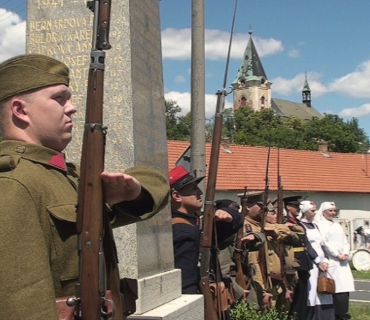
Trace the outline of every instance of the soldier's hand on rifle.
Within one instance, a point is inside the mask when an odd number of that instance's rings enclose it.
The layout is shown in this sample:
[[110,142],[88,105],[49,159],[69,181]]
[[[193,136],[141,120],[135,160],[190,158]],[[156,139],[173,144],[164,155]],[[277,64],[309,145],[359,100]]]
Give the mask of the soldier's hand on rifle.
[[263,298],[262,302],[264,307],[270,308],[271,306],[271,300],[273,296],[271,293],[265,292]]
[[265,227],[264,230],[266,235],[268,236],[275,237],[276,235],[276,233],[274,229],[269,227]]
[[285,298],[288,302],[292,303],[293,299],[293,291],[287,289],[285,294]]
[[290,222],[286,222],[285,225],[288,227],[292,227],[296,225]]
[[250,290],[243,290],[243,298],[246,299],[247,299],[248,296],[250,292]]
[[103,172],[101,175],[103,182],[106,202],[111,205],[125,201],[129,201],[136,200],[140,196],[141,192],[141,185],[137,179],[129,175],[121,173],[117,173]]
[[256,238],[255,237],[253,234],[250,234],[246,236],[241,239],[242,242],[245,243],[255,241]]
[[221,209],[217,209],[215,213],[215,220],[217,221],[232,222],[233,220],[233,218],[230,213]]

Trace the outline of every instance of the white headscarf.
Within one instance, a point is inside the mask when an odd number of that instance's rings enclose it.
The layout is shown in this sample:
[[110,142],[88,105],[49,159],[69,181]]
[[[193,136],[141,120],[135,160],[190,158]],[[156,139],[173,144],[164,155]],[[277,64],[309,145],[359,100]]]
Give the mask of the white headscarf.
[[312,201],[308,200],[305,200],[300,202],[300,209],[302,213],[303,214],[309,210],[310,210],[315,207],[316,207],[316,204]]
[[336,209],[336,206],[334,202],[323,202],[320,206],[319,210],[318,210],[314,220],[317,223],[321,221],[327,221],[327,220],[323,214],[324,211],[330,209]]
[[312,201],[308,200],[304,200],[300,202],[300,212],[297,218],[300,220],[303,218],[304,218],[304,213],[316,206],[316,204]]

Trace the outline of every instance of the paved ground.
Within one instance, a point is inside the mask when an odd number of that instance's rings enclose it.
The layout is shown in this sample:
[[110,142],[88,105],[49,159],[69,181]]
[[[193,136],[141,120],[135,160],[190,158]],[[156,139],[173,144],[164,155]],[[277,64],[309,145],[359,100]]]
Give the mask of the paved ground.
[[366,303],[370,303],[370,280],[368,279],[360,280],[362,279],[355,279],[355,287],[356,291],[350,293],[350,302]]

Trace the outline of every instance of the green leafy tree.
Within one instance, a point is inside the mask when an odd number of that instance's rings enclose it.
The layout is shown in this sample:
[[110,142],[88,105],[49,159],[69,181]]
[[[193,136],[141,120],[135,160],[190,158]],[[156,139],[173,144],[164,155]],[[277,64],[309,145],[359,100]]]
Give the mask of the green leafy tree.
[[[235,129],[235,121],[232,108],[225,108],[223,114],[223,118],[222,137],[225,138],[229,138],[230,141],[233,142],[233,136]],[[214,125],[215,118],[214,115],[211,119],[207,119],[206,122],[205,128],[206,134],[206,142],[210,142],[212,141]]]
[[[345,153],[364,152],[370,149],[369,140],[363,129],[359,127],[358,121],[355,117],[346,122],[338,116],[329,114],[320,119],[315,117],[308,121],[295,117],[284,118],[275,114],[273,109],[264,109],[260,111],[255,111],[248,107],[241,107],[235,111],[231,108],[224,110],[223,119],[223,128],[222,137],[228,137],[232,143],[247,145],[266,146],[280,147],[290,149],[317,150],[320,142],[325,141],[328,145],[328,151]],[[174,100],[166,100],[167,124],[167,133],[168,139],[190,141],[191,119],[190,113],[184,116],[180,115],[181,109]],[[212,141],[214,121],[214,117],[208,119],[205,125],[206,130],[205,134],[207,143]]]
[[324,141],[328,143],[328,151],[347,153],[348,152],[361,152],[361,145],[368,145],[368,139],[365,135],[361,135],[361,129],[358,128],[355,130],[356,121],[344,122],[339,116],[330,114],[321,119],[315,118],[308,122],[303,137],[307,144],[311,150],[317,150],[318,141]]
[[190,127],[191,129],[190,112],[185,116],[181,116],[181,107],[178,106],[176,101],[170,100],[165,100],[166,114],[167,138],[167,139],[172,140],[177,140],[190,141]]
[[336,115],[326,115],[323,119],[314,118],[308,122],[295,117],[285,118],[275,115],[273,109],[265,109],[257,112],[249,108],[239,108],[235,113],[235,123],[236,131],[233,138],[235,143],[239,144],[267,146],[270,142],[272,146],[293,149],[318,150],[318,142],[323,141],[328,142],[328,151],[339,152],[361,152],[368,149],[369,145],[369,141],[363,129],[359,128],[357,119],[353,118],[346,122],[341,118]]

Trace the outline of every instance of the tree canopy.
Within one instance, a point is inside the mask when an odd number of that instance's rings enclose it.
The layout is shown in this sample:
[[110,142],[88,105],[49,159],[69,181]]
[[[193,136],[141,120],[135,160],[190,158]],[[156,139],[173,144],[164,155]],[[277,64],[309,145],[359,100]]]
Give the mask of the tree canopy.
[[[364,152],[369,149],[369,140],[363,129],[359,127],[356,117],[346,121],[336,115],[328,114],[321,119],[315,117],[308,121],[295,117],[285,118],[275,114],[272,109],[266,109],[259,111],[255,111],[248,107],[242,107],[233,112],[233,109],[224,109],[224,116],[223,136],[229,138],[232,143],[245,145],[266,146],[271,145],[271,146],[291,149],[312,150],[318,150],[320,141],[328,143],[328,151],[347,153]],[[166,101],[167,123],[167,137],[171,140],[185,140],[190,141],[191,120],[190,113],[184,116],[180,115],[181,109],[174,100]],[[211,141],[213,128],[213,119],[206,122],[206,141]]]

